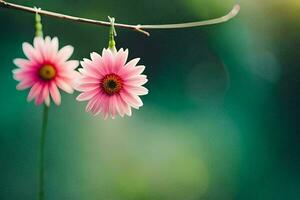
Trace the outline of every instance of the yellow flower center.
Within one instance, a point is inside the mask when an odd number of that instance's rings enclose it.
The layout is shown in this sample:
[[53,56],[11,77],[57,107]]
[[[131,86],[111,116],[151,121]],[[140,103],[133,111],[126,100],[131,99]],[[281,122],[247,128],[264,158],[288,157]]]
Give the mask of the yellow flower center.
[[123,82],[121,78],[118,75],[114,74],[110,74],[105,76],[104,77],[101,82],[101,85],[103,89],[106,94],[111,95],[118,93],[122,88]]
[[40,78],[47,81],[53,79],[55,77],[56,73],[56,69],[51,65],[47,65],[49,64],[42,66],[39,71],[39,74]]

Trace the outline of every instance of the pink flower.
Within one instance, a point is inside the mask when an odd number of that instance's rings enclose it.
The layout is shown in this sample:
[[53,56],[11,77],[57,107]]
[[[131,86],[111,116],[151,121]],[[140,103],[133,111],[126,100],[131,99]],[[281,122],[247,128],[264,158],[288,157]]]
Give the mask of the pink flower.
[[143,85],[148,81],[146,75],[140,74],[144,71],[145,66],[137,64],[140,59],[138,58],[132,60],[126,64],[128,54],[128,50],[121,49],[117,52],[109,49],[103,49],[102,56],[97,53],[91,53],[91,60],[85,58],[81,63],[83,68],[79,70],[82,75],[77,85],[76,89],[82,92],[77,98],[78,101],[89,101],[86,107],[86,112],[90,111],[95,115],[102,113],[105,120],[108,116],[115,117],[116,113],[123,117],[125,114],[131,117],[131,107],[139,109],[143,104],[139,96],[142,95],[146,95],[148,91]]
[[14,64],[20,68],[13,70],[14,79],[21,82],[17,86],[17,90],[23,90],[31,87],[27,100],[30,101],[34,99],[37,106],[44,102],[48,107],[50,104],[50,96],[58,106],[61,102],[61,96],[58,88],[68,93],[73,93],[74,79],[78,78],[79,74],[75,69],[79,66],[79,62],[74,60],[67,61],[73,53],[73,47],[69,45],[59,50],[58,47],[59,43],[57,38],[55,36],[51,41],[51,37],[47,37],[44,39],[41,37],[35,37],[32,45],[28,43],[23,43],[23,51],[27,59],[22,59],[20,58],[14,59]]

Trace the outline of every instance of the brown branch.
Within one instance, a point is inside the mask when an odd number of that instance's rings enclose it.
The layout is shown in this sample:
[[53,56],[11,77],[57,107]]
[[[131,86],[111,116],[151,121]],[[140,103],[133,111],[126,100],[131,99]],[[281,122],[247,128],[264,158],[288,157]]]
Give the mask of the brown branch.
[[[222,16],[223,17],[203,21],[184,23],[173,24],[151,25],[133,25],[127,24],[115,23],[114,26],[117,27],[125,28],[140,32],[148,36],[150,35],[149,32],[148,32],[144,30],[155,29],[171,29],[186,28],[203,26],[215,24],[223,23],[231,19],[237,15],[240,9],[240,5],[235,5],[231,11],[226,15]],[[62,19],[74,21],[79,22],[100,25],[105,26],[109,26],[112,24],[109,22],[90,19],[73,16],[49,11],[20,5],[12,3],[7,2],[3,0],[0,0],[0,7],[13,9],[20,10],[32,13],[37,13],[43,15],[54,17]]]

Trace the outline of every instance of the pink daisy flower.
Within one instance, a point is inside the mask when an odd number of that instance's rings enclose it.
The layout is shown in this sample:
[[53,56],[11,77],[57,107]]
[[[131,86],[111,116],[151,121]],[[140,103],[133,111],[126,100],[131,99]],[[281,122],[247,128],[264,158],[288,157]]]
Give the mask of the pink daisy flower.
[[23,43],[23,51],[27,59],[16,58],[13,62],[18,68],[13,71],[14,79],[21,82],[17,86],[17,90],[23,90],[31,87],[27,100],[30,101],[34,99],[37,106],[44,102],[48,107],[50,104],[50,95],[55,104],[59,105],[61,102],[61,96],[58,88],[68,93],[73,93],[74,80],[78,77],[79,73],[75,70],[78,66],[80,62],[73,60],[67,61],[73,53],[73,47],[69,45],[59,50],[58,48],[59,44],[57,37],[51,38],[47,36],[44,40],[42,37],[34,37],[33,46],[27,42]]
[[146,66],[140,65],[136,66],[140,59],[138,58],[132,60],[126,64],[128,56],[128,50],[119,49],[119,51],[115,51],[108,49],[103,49],[102,56],[97,53],[91,53],[91,60],[85,58],[81,63],[83,68],[78,71],[82,73],[76,89],[82,92],[77,98],[78,101],[89,101],[86,107],[87,112],[91,111],[95,115],[102,113],[105,120],[108,116],[115,117],[116,113],[123,117],[125,114],[131,117],[131,107],[139,109],[143,104],[139,96],[142,95],[146,95],[148,91],[143,85],[148,81],[146,75],[141,74],[144,70]]

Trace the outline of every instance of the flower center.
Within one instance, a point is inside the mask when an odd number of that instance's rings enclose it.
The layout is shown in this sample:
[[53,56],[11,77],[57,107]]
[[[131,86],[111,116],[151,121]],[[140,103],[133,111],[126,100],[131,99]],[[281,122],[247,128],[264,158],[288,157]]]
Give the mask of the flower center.
[[40,68],[39,73],[40,78],[47,81],[53,79],[55,77],[56,73],[56,69],[51,65],[47,64],[48,65],[44,65]]
[[111,95],[118,93],[122,88],[123,82],[121,78],[118,75],[114,74],[110,74],[105,76],[104,77],[101,82],[101,85],[106,94]]

